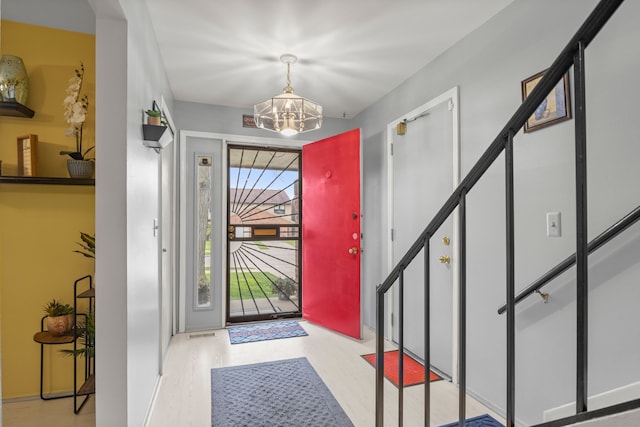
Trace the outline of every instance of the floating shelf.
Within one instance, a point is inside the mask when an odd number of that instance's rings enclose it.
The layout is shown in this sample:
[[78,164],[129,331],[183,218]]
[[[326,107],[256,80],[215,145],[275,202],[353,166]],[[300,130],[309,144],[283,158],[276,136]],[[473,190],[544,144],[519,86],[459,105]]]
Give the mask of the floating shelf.
[[[164,148],[172,142],[174,138],[174,132],[168,122],[167,118],[156,102],[154,99],[151,110],[142,110],[143,132],[143,145],[154,150],[156,153],[160,153],[160,150]],[[146,125],[145,122],[145,116],[150,111],[160,113],[160,124],[148,124],[152,116],[146,117]],[[170,132],[166,132],[167,128],[169,128]]]
[[166,146],[173,141],[173,131],[166,132],[168,126],[159,125],[155,125],[143,124],[143,145],[149,148],[153,149],[158,153]]
[[69,178],[47,177],[35,177],[13,176],[0,176],[0,184],[6,183],[23,184],[36,184],[59,185],[70,185],[95,186],[95,179],[83,178]]
[[34,116],[35,112],[27,107],[17,102],[5,101],[0,101],[0,116],[7,116],[27,118],[31,118]]

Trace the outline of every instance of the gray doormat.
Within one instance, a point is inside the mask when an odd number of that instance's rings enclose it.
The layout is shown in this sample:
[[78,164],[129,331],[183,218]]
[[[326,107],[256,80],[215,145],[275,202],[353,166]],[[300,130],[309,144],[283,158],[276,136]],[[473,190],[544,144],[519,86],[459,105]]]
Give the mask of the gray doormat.
[[283,320],[272,322],[262,322],[254,324],[246,325],[231,326],[227,328],[231,344],[236,344],[278,339],[305,336],[309,335],[296,320]]
[[212,398],[212,426],[217,427],[257,426],[266,427],[283,426],[298,427],[353,427],[350,420],[306,358],[292,359],[231,367],[215,368],[211,370]]
[[[487,413],[483,415],[471,418],[465,420],[465,427],[505,427]],[[441,426],[442,427],[457,427],[460,423],[457,421]]]

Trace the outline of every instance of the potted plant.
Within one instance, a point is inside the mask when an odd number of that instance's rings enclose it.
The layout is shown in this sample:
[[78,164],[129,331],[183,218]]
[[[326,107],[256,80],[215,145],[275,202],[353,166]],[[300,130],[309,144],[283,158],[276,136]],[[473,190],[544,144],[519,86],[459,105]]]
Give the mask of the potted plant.
[[60,151],[60,155],[66,155],[70,157],[67,161],[67,166],[69,174],[72,178],[92,178],[94,171],[94,159],[86,156],[96,147],[91,147],[85,150],[83,148],[83,127],[87,115],[89,102],[87,94],[80,96],[84,75],[84,66],[81,62],[79,69],[76,69],[74,74],[69,81],[69,86],[66,90],[66,96],[63,103],[64,107],[64,116],[68,125],[64,135],[75,138],[75,151],[70,151],[66,150]]
[[73,252],[79,253],[86,257],[91,258],[95,258],[95,236],[88,234],[89,233],[80,232],[80,236],[83,243],[75,242],[82,247],[82,250],[76,250]]
[[297,285],[292,279],[288,278],[279,278],[271,283],[271,290],[273,294],[277,294],[279,300],[289,300],[290,296],[295,294],[297,290]]
[[145,111],[147,115],[147,124],[159,126],[162,125],[161,111],[153,109],[150,109]]
[[95,312],[86,314],[86,320],[78,327],[82,334],[78,335],[80,341],[83,345],[83,347],[79,347],[74,350],[70,349],[63,349],[59,351],[66,355],[77,357],[84,356],[87,358],[93,357],[95,353]]
[[74,325],[74,309],[68,304],[63,304],[53,299],[44,306],[44,310],[47,315],[46,324],[47,322],[47,329],[50,334],[54,336],[60,336],[64,335],[70,331]]

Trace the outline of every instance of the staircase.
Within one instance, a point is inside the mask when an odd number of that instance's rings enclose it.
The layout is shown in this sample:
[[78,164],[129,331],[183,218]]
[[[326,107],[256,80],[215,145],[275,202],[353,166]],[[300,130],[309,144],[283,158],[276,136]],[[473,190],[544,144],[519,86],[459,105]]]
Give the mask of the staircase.
[[[555,427],[574,425],[591,420],[604,423],[605,418],[640,408],[640,398],[597,409],[588,409],[589,300],[589,254],[626,230],[640,219],[640,208],[634,210],[592,241],[588,243],[587,216],[587,152],[586,145],[587,131],[586,106],[585,50],[624,0],[601,0],[546,72],[538,84],[516,111],[483,154],[376,291],[376,426],[383,427],[384,413],[384,353],[386,313],[385,300],[388,292],[397,286],[400,298],[397,315],[399,327],[397,341],[402,362],[404,351],[404,272],[414,262],[421,262],[424,268],[425,352],[422,356],[425,366],[430,366],[430,334],[428,325],[430,300],[429,243],[445,220],[456,211],[459,218],[459,272],[457,345],[459,402],[458,425],[463,426],[466,418],[467,374],[467,256],[466,252],[467,230],[467,198],[475,185],[500,156],[504,156],[506,222],[505,227],[506,249],[506,303],[498,312],[505,313],[506,329],[506,427],[515,427],[516,367],[516,304],[534,293],[543,295],[542,288],[575,264],[576,278],[575,302],[576,306],[575,357],[575,399],[573,415],[541,423],[536,426]],[[567,72],[572,72],[574,85],[576,237],[576,251],[516,296],[515,292],[514,179],[514,137],[522,129],[528,119]],[[430,424],[430,382],[425,378],[424,395],[425,426]],[[398,425],[403,426],[403,385],[398,386]],[[399,363],[399,378],[403,377],[403,364]],[[424,257],[416,257],[423,252]]]

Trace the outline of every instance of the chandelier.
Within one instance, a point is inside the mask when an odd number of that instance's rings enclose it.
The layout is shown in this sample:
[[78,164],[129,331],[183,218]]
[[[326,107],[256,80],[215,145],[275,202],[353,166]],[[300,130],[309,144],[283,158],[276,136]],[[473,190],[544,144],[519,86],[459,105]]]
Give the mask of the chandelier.
[[254,105],[254,120],[257,127],[281,133],[282,135],[289,136],[308,131],[319,129],[322,124],[322,106],[314,102],[295,94],[291,86],[290,73],[291,64],[297,62],[297,57],[292,54],[283,54],[280,58],[281,62],[287,64],[287,73],[286,86],[283,90],[283,94],[276,95],[264,101]]

